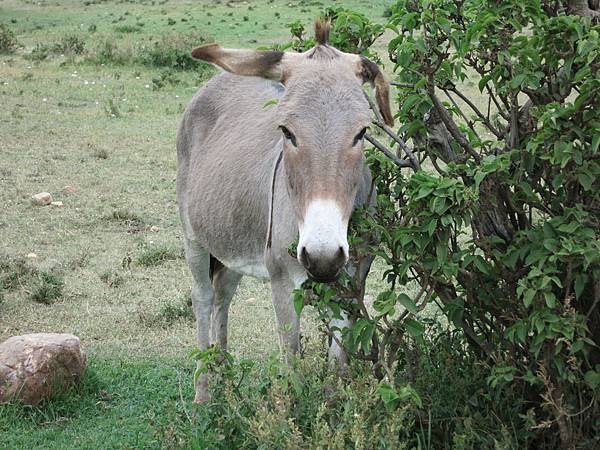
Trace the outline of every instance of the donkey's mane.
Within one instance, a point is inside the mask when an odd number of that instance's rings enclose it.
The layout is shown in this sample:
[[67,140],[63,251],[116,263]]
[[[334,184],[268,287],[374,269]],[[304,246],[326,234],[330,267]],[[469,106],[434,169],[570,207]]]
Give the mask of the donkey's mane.
[[340,56],[340,51],[329,45],[329,36],[331,27],[331,23],[329,20],[325,21],[324,19],[317,18],[315,21],[315,37],[317,44],[308,54],[308,59],[334,59]]
[[315,21],[315,36],[316,40],[319,45],[328,45],[330,31],[331,27],[331,23],[329,20],[325,20],[318,17]]

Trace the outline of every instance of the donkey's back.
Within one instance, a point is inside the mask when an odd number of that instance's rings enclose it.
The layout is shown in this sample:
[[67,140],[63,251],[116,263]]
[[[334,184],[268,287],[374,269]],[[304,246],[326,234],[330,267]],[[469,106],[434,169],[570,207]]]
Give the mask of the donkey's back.
[[265,246],[268,221],[269,182],[274,162],[278,155],[275,147],[280,137],[275,121],[273,108],[269,106],[269,100],[278,99],[283,89],[279,83],[256,77],[244,77],[227,73],[221,73],[208,82],[193,98],[186,110],[177,137],[178,162],[177,189],[180,212],[186,237],[202,245],[217,259],[230,267],[245,270],[240,265],[257,267],[246,267],[252,275],[267,276],[261,263]]

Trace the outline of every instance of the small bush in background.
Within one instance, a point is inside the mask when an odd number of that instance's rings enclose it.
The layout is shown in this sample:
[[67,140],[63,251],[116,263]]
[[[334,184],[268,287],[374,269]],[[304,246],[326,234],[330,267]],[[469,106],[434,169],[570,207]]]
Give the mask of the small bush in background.
[[31,293],[30,294],[30,299],[36,302],[49,305],[62,296],[64,286],[64,282],[61,276],[56,273],[50,272],[40,272],[37,277],[34,278],[30,284]]
[[52,50],[55,54],[76,55],[82,55],[85,51],[85,41],[81,37],[74,35],[68,35],[62,37],[58,42],[53,45]]
[[139,255],[137,259],[138,264],[146,267],[157,266],[167,261],[180,259],[183,257],[183,253],[181,249],[169,247],[162,245],[145,249],[142,254]]
[[18,42],[13,32],[6,24],[0,23],[0,54],[7,54],[14,53],[18,46]]

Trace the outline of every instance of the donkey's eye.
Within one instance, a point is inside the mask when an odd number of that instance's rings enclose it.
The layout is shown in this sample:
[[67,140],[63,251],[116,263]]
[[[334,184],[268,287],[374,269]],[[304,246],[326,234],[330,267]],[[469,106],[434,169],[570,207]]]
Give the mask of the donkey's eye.
[[280,128],[285,138],[293,144],[291,145],[297,146],[297,144],[295,136],[284,126],[280,126]]
[[353,146],[355,146],[363,139],[365,134],[367,130],[367,128],[365,127],[356,135],[353,142]]

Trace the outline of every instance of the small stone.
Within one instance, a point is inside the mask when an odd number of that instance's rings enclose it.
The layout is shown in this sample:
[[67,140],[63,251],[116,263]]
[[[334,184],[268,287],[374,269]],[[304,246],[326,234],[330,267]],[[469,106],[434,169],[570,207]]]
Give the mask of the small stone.
[[53,200],[51,194],[47,192],[41,192],[43,193],[39,193],[32,196],[31,199],[34,204],[39,206],[43,206],[51,204]]
[[36,254],[32,252],[30,253],[29,253],[25,256],[29,259],[35,259],[37,258],[37,254]]
[[63,206],[63,202],[61,201],[55,201],[51,202],[52,207],[53,206],[57,206],[59,207]]
[[69,185],[63,187],[62,192],[66,194],[72,194],[78,191],[74,188],[76,187]]
[[161,231],[159,230],[161,229],[157,226],[154,225],[150,227],[150,231],[155,232]]
[[26,404],[33,405],[38,403],[43,399],[64,391],[80,380],[86,370],[87,358],[81,347],[80,339],[74,335],[66,334],[39,333],[12,337],[0,344],[0,404],[17,398]]

